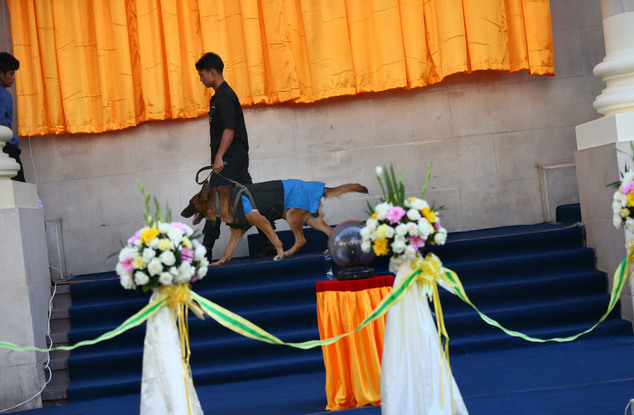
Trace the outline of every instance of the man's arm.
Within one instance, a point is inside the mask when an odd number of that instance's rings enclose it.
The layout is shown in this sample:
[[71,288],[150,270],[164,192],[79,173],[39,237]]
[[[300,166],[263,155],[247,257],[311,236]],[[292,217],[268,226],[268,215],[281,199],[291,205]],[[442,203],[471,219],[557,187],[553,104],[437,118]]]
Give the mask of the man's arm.
[[224,163],[223,159],[224,155],[228,149],[232,142],[234,137],[234,130],[228,128],[223,130],[220,144],[217,152],[215,158],[213,165],[213,170],[218,173],[224,168]]

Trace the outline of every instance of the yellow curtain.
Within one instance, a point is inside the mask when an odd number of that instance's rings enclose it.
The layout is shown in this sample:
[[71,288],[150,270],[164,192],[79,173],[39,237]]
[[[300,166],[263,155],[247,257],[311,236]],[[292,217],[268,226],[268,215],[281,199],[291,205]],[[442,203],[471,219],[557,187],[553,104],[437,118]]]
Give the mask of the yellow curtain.
[[400,88],[415,88],[437,83],[450,74],[480,70],[528,71],[537,75],[555,75],[549,0],[145,0],[9,0],[15,56],[22,62],[17,77],[19,136],[70,133],[96,133],[126,128],[145,121],[197,117],[207,113],[210,92],[199,81],[194,64],[205,51],[215,51],[225,60],[225,78],[236,91],[243,105],[272,104],[285,102],[308,103],[331,97]]

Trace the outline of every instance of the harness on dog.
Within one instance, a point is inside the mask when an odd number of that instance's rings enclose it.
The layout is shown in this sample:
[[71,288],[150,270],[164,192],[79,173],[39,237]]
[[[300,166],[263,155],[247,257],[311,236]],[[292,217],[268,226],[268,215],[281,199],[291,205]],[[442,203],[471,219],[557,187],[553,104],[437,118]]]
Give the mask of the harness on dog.
[[[234,198],[232,216],[233,214],[234,221],[228,226],[233,227],[237,227],[244,228],[245,223],[247,228],[251,226],[246,223],[246,217],[244,220],[244,224],[240,224],[238,220],[239,204],[241,204],[241,198],[244,193],[247,196],[254,209],[258,209],[254,197],[248,188],[244,185],[234,180],[228,178],[214,171],[212,165],[211,165],[202,168],[197,171],[195,180],[197,184],[202,185],[209,180],[210,176],[214,174],[232,183],[238,190],[237,194]],[[219,220],[221,213],[220,197],[218,192],[216,192],[215,202],[216,208],[216,218]],[[211,171],[204,180],[200,181],[199,176],[200,173],[207,170],[211,170]]]
[[272,223],[276,220],[283,218],[285,203],[284,188],[282,180],[271,181],[249,184],[245,186],[246,190],[239,188],[232,189],[231,196],[234,201],[233,209],[234,221],[230,226],[242,229],[247,229],[251,226],[246,219],[245,207],[243,203],[243,195],[247,195],[246,191],[251,193],[252,197],[247,197],[249,203],[251,203],[253,209],[257,209],[259,213]]

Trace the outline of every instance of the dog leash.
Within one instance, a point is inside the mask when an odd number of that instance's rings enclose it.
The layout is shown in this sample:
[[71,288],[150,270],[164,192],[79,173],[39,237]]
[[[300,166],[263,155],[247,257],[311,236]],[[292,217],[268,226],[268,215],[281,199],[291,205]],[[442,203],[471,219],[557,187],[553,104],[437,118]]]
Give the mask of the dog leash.
[[[202,185],[209,180],[212,175],[214,174],[228,181],[240,189],[236,195],[233,205],[233,215],[234,219],[237,218],[238,201],[241,199],[242,194],[246,194],[254,210],[257,210],[257,205],[254,198],[249,190],[245,185],[238,182],[234,180],[228,178],[213,170],[213,165],[209,165],[201,168],[199,170],[196,174],[195,180],[197,184]],[[220,204],[219,195],[216,191],[216,212],[217,217],[220,217]],[[207,170],[212,170],[203,181],[199,181],[199,177],[200,173]],[[225,167],[226,166],[227,162],[224,162]]]

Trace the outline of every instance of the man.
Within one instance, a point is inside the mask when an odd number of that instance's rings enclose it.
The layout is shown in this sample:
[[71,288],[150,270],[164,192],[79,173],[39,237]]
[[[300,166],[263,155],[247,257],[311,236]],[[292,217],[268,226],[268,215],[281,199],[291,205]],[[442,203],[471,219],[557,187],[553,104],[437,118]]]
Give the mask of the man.
[[[0,88],[0,125],[3,125],[11,129],[13,121],[13,101],[11,93],[6,89],[11,87],[15,80],[15,71],[19,69],[19,61],[9,53],[4,52],[0,52],[0,86],[3,88]],[[20,168],[17,174],[12,180],[25,182],[23,167],[20,158],[21,151],[19,148],[19,137],[14,135],[12,139],[3,147],[3,151],[16,161],[19,164]]]
[[[211,159],[214,172],[243,184],[251,184],[252,180],[248,170],[249,164],[248,149],[249,151],[248,137],[242,109],[238,97],[223,77],[224,64],[220,56],[209,51],[197,61],[195,66],[199,74],[200,80],[206,87],[214,89],[215,94],[211,97],[209,115]],[[220,236],[220,221],[212,222],[206,221],[203,231],[203,244],[207,249],[209,259],[211,262],[211,255],[215,240]],[[231,186],[230,182],[216,174],[212,174],[209,179],[209,187],[224,186]],[[273,256],[276,251],[269,241],[265,238],[268,244],[256,257]]]

